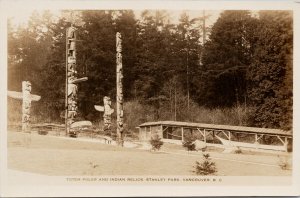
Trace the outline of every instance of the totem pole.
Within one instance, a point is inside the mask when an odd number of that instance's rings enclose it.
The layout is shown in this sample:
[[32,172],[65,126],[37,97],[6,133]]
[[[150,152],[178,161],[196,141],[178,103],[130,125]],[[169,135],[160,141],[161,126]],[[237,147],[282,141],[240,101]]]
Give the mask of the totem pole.
[[30,113],[31,101],[30,97],[31,87],[31,83],[28,81],[23,81],[22,84],[23,99],[22,108],[22,130],[23,132],[27,132],[30,131]]
[[105,96],[103,99],[104,106],[100,106],[96,105],[94,106],[97,111],[104,112],[103,116],[104,122],[104,126],[103,130],[105,131],[106,130],[110,130],[111,124],[111,115],[114,111],[115,110],[111,108],[111,101],[110,97]]
[[121,35],[118,31],[116,34],[116,62],[117,68],[116,66],[117,77],[116,81],[117,85],[117,95],[116,99],[117,103],[117,139],[118,145],[124,146],[123,145],[123,129],[124,131],[123,124],[123,81],[122,62],[122,53],[121,55],[122,49],[122,44]]
[[65,117],[66,121],[65,120],[66,130],[66,135],[69,135],[71,126],[75,121],[75,116],[76,118],[78,108],[77,103],[77,94],[78,88],[77,83],[82,82],[87,80],[87,77],[79,78],[77,78],[76,59],[76,29],[72,26],[66,30],[66,99],[65,103],[66,109]]
[[13,98],[16,99],[23,100],[22,105],[22,132],[30,132],[30,112],[31,102],[34,101],[39,101],[41,97],[37,95],[32,95],[31,92],[31,83],[28,81],[23,81],[22,84],[22,92],[8,91],[8,96]]

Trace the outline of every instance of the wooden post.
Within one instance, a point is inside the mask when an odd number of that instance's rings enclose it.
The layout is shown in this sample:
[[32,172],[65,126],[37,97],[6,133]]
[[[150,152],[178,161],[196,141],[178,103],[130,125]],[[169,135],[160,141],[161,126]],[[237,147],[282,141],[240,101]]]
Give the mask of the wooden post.
[[123,81],[122,62],[122,44],[121,35],[118,31],[116,34],[116,69],[117,77],[116,81],[117,87],[117,98],[116,96],[117,104],[117,144],[123,146],[123,129],[124,131],[123,124]]
[[288,152],[288,140],[286,136],[284,139],[284,142],[285,152]]
[[184,128],[182,126],[181,131],[182,141],[184,141]]

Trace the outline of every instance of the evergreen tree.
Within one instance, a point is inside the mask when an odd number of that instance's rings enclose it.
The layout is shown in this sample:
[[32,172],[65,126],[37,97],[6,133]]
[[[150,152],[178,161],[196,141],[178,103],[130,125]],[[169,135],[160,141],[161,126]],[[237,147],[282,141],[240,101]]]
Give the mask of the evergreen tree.
[[[13,30],[13,27],[9,27],[8,40],[9,70],[8,79],[9,77],[9,85],[13,85],[16,87],[21,87],[21,81],[29,80],[36,91],[42,86],[40,82],[41,80],[38,75],[42,70],[47,61],[47,56],[49,55],[51,43],[51,35],[48,30],[48,29],[52,22],[52,15],[47,11],[41,14],[36,11],[35,10],[30,17],[26,28],[20,26],[17,30]],[[10,72],[15,72],[18,70],[19,72],[19,76],[14,76],[18,78],[10,78]],[[15,80],[19,82],[14,83]]]
[[176,72],[178,76],[182,86],[186,90],[187,100],[187,106],[189,105],[190,95],[194,96],[198,87],[197,83],[199,66],[199,54],[200,42],[199,44],[200,34],[198,24],[199,18],[194,18],[190,19],[189,15],[184,11],[179,18],[179,23],[176,29],[176,40],[174,46],[174,57],[176,61],[175,68],[176,68]]
[[261,11],[259,14],[260,22],[257,34],[258,40],[256,45],[255,52],[252,63],[249,68],[248,77],[251,87],[249,91],[251,100],[256,107],[253,119],[255,125],[261,127],[273,127],[285,129],[290,129],[292,126],[292,85],[293,37],[293,28],[292,13],[288,11]]
[[37,103],[33,103],[33,107],[32,109],[34,115],[47,114],[47,109],[43,106],[46,102],[46,97],[52,94],[52,93],[46,90],[47,86],[51,81],[44,82],[43,75],[48,68],[48,58],[51,53],[52,39],[52,33],[51,29],[53,24],[53,15],[48,11],[41,13],[34,11],[30,17],[26,27],[20,27],[14,30],[12,26],[9,26],[8,39],[8,89],[11,90],[22,91],[22,86],[21,82],[26,80],[31,82],[33,89],[33,93],[42,96],[42,100]]
[[77,46],[77,55],[78,65],[82,70],[79,75],[83,75],[88,77],[88,81],[80,84],[78,95],[79,105],[79,111],[90,120],[96,119],[96,112],[94,109],[94,104],[101,104],[102,106],[104,96],[108,96],[114,99],[115,81],[116,76],[115,71],[115,30],[113,24],[113,11],[96,10],[94,11],[88,10],[86,11],[82,11],[82,18],[84,25],[78,29],[78,38],[82,40]]
[[149,100],[154,99],[159,95],[159,91],[161,87],[161,83],[163,80],[163,76],[165,65],[165,61],[164,56],[166,47],[164,40],[165,39],[163,31],[164,25],[161,13],[160,14],[145,10],[141,15],[141,19],[138,25],[138,32],[139,32],[137,40],[137,62],[135,67],[135,71],[136,75],[138,75],[135,81],[135,89],[138,97],[149,102]]
[[256,19],[252,17],[249,11],[224,11],[212,28],[209,41],[206,43],[203,57],[202,80],[201,87],[198,94],[203,97],[199,99],[201,103],[211,106],[231,106],[240,102],[245,102],[246,92],[246,82],[245,77],[246,71],[251,62],[251,58],[253,53],[255,39],[254,34],[257,21]]
[[80,74],[85,75],[89,78],[87,82],[81,84],[79,99],[81,102],[80,110],[87,119],[91,120],[98,119],[98,112],[94,110],[94,105],[98,104],[102,105],[104,96],[110,96],[113,102],[116,96],[116,32],[120,32],[122,35],[122,49],[123,73],[124,77],[123,81],[124,85],[124,93],[125,99],[131,97],[131,91],[134,79],[134,72],[133,68],[135,63],[136,21],[133,12],[129,10],[111,11],[100,10],[96,11],[92,11],[82,11],[82,20],[84,24],[78,31],[80,39],[84,40],[78,46],[78,55],[79,67],[83,70]]
[[19,35],[20,29],[16,30],[14,30],[14,28],[12,24],[11,23],[11,19],[8,19],[8,28],[7,26],[8,32],[8,38],[7,36],[8,44],[8,90],[22,91],[21,90],[21,80],[22,82],[21,73],[22,75],[21,68],[22,56],[21,52],[21,48],[19,48]]
[[66,21],[65,17],[61,17],[57,22],[52,24],[51,28],[49,28],[49,32],[51,32],[52,40],[51,44],[48,46],[51,48],[50,53],[47,58],[47,61],[43,69],[39,75],[43,86],[39,92],[42,96],[42,100],[37,104],[41,105],[44,113],[43,117],[51,120],[52,121],[61,121],[64,114],[65,106],[65,98],[66,84],[65,86],[66,78],[66,42],[66,28],[70,26],[70,22]]

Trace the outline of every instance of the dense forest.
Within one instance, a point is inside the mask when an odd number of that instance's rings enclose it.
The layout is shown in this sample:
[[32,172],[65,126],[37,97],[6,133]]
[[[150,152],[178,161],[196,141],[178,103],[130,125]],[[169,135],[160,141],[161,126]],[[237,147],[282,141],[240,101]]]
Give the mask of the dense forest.
[[[40,95],[43,99],[32,104],[32,122],[63,122],[62,112],[64,111],[65,83],[65,32],[72,22],[77,29],[77,57],[79,77],[87,76],[89,80],[79,85],[79,119],[89,120],[95,123],[101,122],[102,114],[94,109],[94,105],[103,105],[103,96],[110,96],[114,104],[116,94],[116,49],[115,38],[116,32],[121,32],[123,40],[123,63],[124,75],[125,123],[128,130],[135,130],[136,126],[146,121],[170,120],[276,128],[291,129],[292,125],[293,49],[293,16],[291,11],[260,11],[254,14],[247,10],[223,11],[215,23],[206,29],[208,36],[203,44],[203,18],[199,10],[199,18],[191,18],[187,12],[182,12],[177,23],[172,22],[169,12],[162,10],[146,10],[137,15],[133,10],[85,10],[83,11],[62,11],[61,15],[57,18],[48,11],[41,13],[33,12],[26,27],[14,27],[8,19],[8,90],[21,91],[21,82],[28,79],[32,84],[32,93]],[[8,122],[17,122],[21,120],[21,102],[8,98]]]

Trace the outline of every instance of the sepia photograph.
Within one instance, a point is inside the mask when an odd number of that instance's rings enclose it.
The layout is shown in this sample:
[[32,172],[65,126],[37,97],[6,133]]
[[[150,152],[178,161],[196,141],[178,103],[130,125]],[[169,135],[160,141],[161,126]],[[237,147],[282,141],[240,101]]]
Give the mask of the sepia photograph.
[[[279,2],[272,7],[272,2],[255,7],[214,6],[218,2],[207,4],[196,1],[186,6],[181,0],[177,6],[160,5],[164,1],[156,1],[153,6],[147,2],[142,6],[135,6],[134,0],[129,8],[125,1],[96,1],[84,6],[82,1],[62,1],[56,5],[52,2],[35,8],[32,4],[23,9],[17,0],[2,5],[18,5],[19,10],[6,11],[2,18],[6,29],[0,33],[5,36],[6,47],[1,56],[6,83],[3,89],[4,120],[1,139],[3,183],[7,183],[6,187],[1,185],[2,196],[41,196],[47,191],[33,192],[23,187],[37,184],[49,190],[47,195],[56,196],[74,195],[76,189],[69,194],[51,190],[54,186],[97,187],[111,186],[114,191],[89,191],[88,195],[100,196],[157,195],[145,186],[158,185],[167,188],[156,192],[167,195],[208,195],[195,190],[208,187],[219,188],[226,186],[251,186],[251,188],[277,186],[284,189],[281,193],[259,191],[252,193],[228,191],[222,195],[297,195],[295,185],[300,187],[295,178],[299,165],[295,136],[295,91],[295,33],[296,9],[291,8],[297,4]],[[171,194],[167,186],[192,186],[194,192]],[[125,185],[135,188],[143,187],[147,190],[142,194],[134,191],[113,192]],[[221,195],[216,192],[209,195]]]

